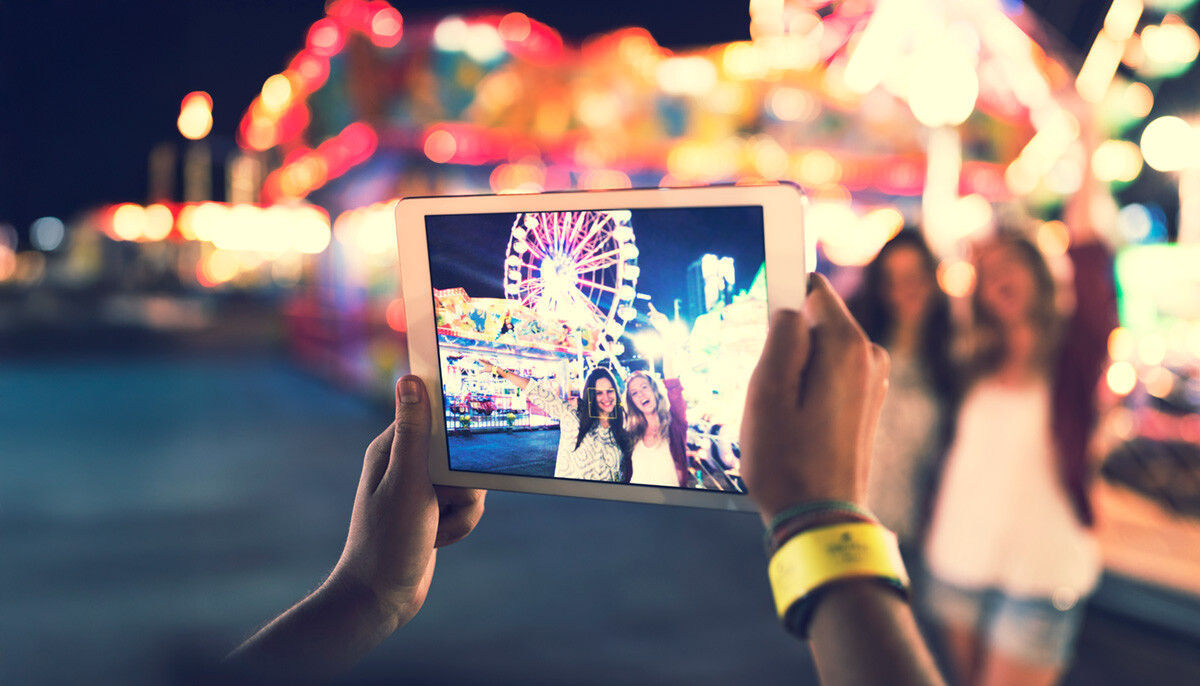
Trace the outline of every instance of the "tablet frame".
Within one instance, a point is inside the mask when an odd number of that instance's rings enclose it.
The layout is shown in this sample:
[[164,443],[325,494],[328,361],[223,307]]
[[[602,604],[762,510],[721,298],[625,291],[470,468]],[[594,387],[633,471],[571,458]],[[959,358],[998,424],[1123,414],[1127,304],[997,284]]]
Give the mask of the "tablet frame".
[[[564,211],[747,206],[762,207],[769,315],[782,308],[800,309],[806,293],[804,218],[806,200],[798,185],[715,186],[597,191],[574,191],[522,194],[425,197],[402,199],[395,209],[401,292],[405,304],[410,370],[425,382],[431,408],[444,408],[425,216]],[[433,484],[624,501],[746,511],[756,510],[747,495],[719,491],[450,470],[444,410],[433,409],[429,472]]]

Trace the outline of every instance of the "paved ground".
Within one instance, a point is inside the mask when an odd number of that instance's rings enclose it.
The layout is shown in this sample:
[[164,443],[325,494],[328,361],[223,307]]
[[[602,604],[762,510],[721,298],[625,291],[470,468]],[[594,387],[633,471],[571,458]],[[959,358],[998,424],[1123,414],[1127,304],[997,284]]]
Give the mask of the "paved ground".
[[[75,361],[0,361],[0,683],[158,684],[180,682],[206,659],[221,653],[322,580],[341,548],[364,447],[387,422],[389,415],[266,356],[104,358]],[[473,537],[441,553],[433,590],[421,614],[347,677],[351,683],[480,684],[813,684],[806,650],[781,632],[773,623],[757,522],[749,515],[493,492],[486,516]],[[1200,654],[1187,642],[1099,611],[1089,614],[1071,684],[1200,684]]]
[[447,440],[452,469],[544,477],[554,477],[560,431],[556,428],[527,431],[501,432],[474,432],[451,435]]

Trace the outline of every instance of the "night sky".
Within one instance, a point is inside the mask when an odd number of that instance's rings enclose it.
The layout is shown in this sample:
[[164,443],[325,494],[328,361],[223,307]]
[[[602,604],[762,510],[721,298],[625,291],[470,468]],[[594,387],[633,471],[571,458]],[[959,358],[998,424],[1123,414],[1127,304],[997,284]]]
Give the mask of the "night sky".
[[[685,277],[689,265],[706,253],[733,257],[735,261],[736,291],[748,289],[764,258],[761,209],[757,207],[715,207],[699,209],[670,208],[632,211],[631,223],[639,251],[638,264],[640,271],[637,287],[638,293],[650,295],[656,308],[670,316],[673,299],[685,299]],[[432,286],[439,289],[463,287],[471,297],[503,298],[503,265],[514,214],[500,214],[429,217],[427,226]],[[643,316],[649,310],[640,299],[636,307]],[[732,232],[728,227],[746,227]]]
[[[0,0],[0,222],[13,223],[23,236],[32,220],[49,214],[68,220],[89,207],[120,201],[146,202],[148,154],[159,142],[183,142],[174,125],[182,97],[192,90],[205,90],[213,96],[215,123],[209,140],[217,151],[232,150],[235,126],[266,78],[279,71],[304,44],[306,29],[323,15],[324,0],[106,0],[100,3],[71,0]],[[631,25],[645,26],[661,44],[676,48],[748,39],[748,1],[698,3],[693,0],[610,0],[586,4],[543,0],[472,2],[397,1],[393,3],[408,20],[465,9],[487,7],[521,11],[558,29],[569,43],[577,43],[591,34]],[[1085,49],[1094,37],[1109,3],[1078,0],[1035,0],[1028,4],[1046,14],[1068,43]]]

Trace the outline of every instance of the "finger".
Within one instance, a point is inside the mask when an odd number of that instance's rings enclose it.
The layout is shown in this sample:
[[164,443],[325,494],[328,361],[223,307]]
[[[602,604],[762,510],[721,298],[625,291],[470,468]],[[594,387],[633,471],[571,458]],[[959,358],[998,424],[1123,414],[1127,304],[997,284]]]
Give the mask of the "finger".
[[479,489],[471,489],[439,486],[434,488],[439,505],[439,520],[434,546],[439,547],[451,544],[460,540],[472,532],[484,513],[486,491]]
[[403,488],[423,486],[428,489],[428,462],[431,415],[428,396],[421,378],[409,374],[398,381],[396,388],[397,409],[394,439],[391,448],[391,460],[383,479]]
[[822,326],[838,332],[844,330],[861,332],[861,328],[842,299],[836,292],[827,278],[814,272],[810,277],[810,289],[804,305],[804,311],[813,326]]
[[859,453],[865,457],[860,461],[861,477],[858,483],[863,484],[867,483],[867,478],[875,443],[875,438],[880,412],[887,392],[890,367],[890,358],[884,347],[872,343],[871,354],[871,370],[868,386],[868,400],[863,418],[863,425],[860,435],[862,439]]
[[[802,374],[809,356],[811,344],[810,332],[802,314],[792,310],[779,310],[773,315],[762,354],[751,378],[749,395],[755,396],[764,392],[772,396],[767,402],[777,402],[784,398],[797,399]],[[773,389],[780,397],[774,397]]]
[[[811,288],[803,310],[811,323],[811,350],[803,394],[807,397],[817,397],[825,400],[822,394],[834,389],[843,389],[852,396],[866,392],[866,383],[872,363],[870,341],[849,312],[844,303],[824,276],[813,274],[810,281]],[[816,389],[815,395],[807,392],[809,388]]]
[[367,448],[364,458],[364,464],[359,483],[359,491],[368,494],[373,493],[381,481],[390,463],[391,449],[394,440],[395,422],[393,422],[382,433],[377,436]]

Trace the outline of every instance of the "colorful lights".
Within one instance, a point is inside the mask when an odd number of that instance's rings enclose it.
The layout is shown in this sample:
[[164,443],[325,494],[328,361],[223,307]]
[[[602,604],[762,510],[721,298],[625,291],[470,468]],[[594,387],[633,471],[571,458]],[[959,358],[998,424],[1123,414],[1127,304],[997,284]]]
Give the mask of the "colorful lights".
[[341,25],[332,18],[326,17],[316,22],[310,27],[307,37],[307,49],[317,56],[327,58],[336,55],[345,46],[346,36]]
[[1066,225],[1060,221],[1054,220],[1040,224],[1036,234],[1036,242],[1042,253],[1048,257],[1058,257],[1065,255],[1070,245],[1070,234]]
[[128,202],[114,207],[101,216],[101,226],[114,240],[152,242],[161,241],[171,236],[173,231],[184,240],[195,240],[210,243],[217,249],[229,251],[251,251],[276,257],[288,252],[314,254],[322,252],[330,241],[329,218],[323,209],[309,205],[260,207],[256,205],[206,202],[183,206],[176,217],[168,206],[156,204],[144,207]]
[[1091,161],[1092,172],[1098,180],[1106,182],[1130,182],[1136,179],[1142,168],[1142,154],[1137,144],[1129,141],[1119,140],[1107,140],[1099,145],[1094,152]]
[[1111,391],[1119,396],[1127,396],[1133,391],[1137,384],[1137,374],[1132,364],[1125,361],[1119,361],[1112,364],[1106,373],[1106,382]]
[[1200,149],[1200,137],[1190,124],[1176,116],[1163,116],[1152,121],[1144,130],[1141,139],[1141,151],[1147,165],[1164,172],[1177,171],[1196,163]]
[[1130,39],[1144,10],[1142,0],[1113,0],[1105,19],[1104,27],[1095,40],[1075,81],[1076,90],[1085,101],[1096,104],[1102,100],[1110,85],[1125,51],[1126,42]]
[[964,298],[970,295],[974,290],[976,275],[973,265],[964,260],[948,260],[939,265],[937,272],[937,278],[939,285],[945,293],[954,298]]
[[199,140],[208,135],[212,127],[212,99],[206,92],[198,91],[187,94],[182,102],[180,112],[177,122],[178,129],[183,136],[191,140]]

